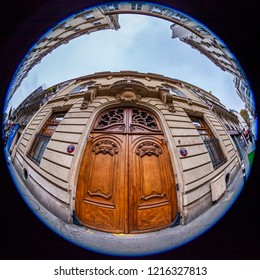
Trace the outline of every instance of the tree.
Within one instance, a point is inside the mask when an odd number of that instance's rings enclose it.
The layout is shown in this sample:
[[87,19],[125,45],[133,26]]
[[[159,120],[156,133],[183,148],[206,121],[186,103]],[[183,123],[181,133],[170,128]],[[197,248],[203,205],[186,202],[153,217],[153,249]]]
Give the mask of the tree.
[[250,126],[250,120],[248,112],[246,109],[242,109],[240,112],[240,114],[245,121],[248,126],[249,128]]

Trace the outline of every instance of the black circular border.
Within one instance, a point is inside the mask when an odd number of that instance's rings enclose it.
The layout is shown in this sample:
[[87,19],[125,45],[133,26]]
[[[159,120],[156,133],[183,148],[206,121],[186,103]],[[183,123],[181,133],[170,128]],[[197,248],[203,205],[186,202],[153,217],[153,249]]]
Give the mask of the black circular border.
[[[213,260],[222,259],[260,259],[260,245],[259,238],[260,234],[259,203],[259,185],[257,173],[259,169],[259,158],[257,149],[252,171],[243,191],[231,209],[214,227],[195,240],[175,250],[152,256],[143,257],[143,259],[209,259]],[[1,150],[1,201],[0,206],[1,220],[1,242],[0,259],[118,259],[118,257],[108,256],[91,252],[76,246],[59,237],[38,220],[22,200],[13,183],[8,171],[2,149]],[[35,1],[25,0],[9,0],[3,9],[1,15],[0,78],[1,100],[1,111],[6,92],[17,67],[30,48],[45,32],[70,15],[87,7],[103,3],[101,0],[76,0],[39,0]],[[257,112],[259,107],[259,98],[257,94],[259,90],[259,59],[257,37],[259,32],[257,23],[258,15],[257,2],[253,0],[244,1],[202,0],[183,0],[177,1],[157,0],[155,1],[148,1],[171,7],[187,14],[202,23],[222,39],[237,58],[241,65],[255,94]]]

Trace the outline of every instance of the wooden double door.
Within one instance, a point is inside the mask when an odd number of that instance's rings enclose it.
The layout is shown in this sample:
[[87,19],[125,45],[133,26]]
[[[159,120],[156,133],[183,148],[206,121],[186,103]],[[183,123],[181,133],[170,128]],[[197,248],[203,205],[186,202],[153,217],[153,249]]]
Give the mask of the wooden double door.
[[87,143],[80,169],[77,188],[75,212],[82,224],[90,228],[113,233],[135,233],[152,231],[167,227],[172,224],[177,214],[177,198],[172,167],[169,155],[158,120],[149,111],[138,108],[121,108],[109,109],[97,118]]

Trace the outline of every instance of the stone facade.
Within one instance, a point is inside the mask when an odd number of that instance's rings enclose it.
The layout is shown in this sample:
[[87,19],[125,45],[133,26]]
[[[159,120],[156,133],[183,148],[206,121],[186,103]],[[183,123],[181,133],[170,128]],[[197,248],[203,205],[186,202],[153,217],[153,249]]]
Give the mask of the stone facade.
[[[209,59],[217,66],[224,71],[226,71],[232,74],[234,78],[234,83],[237,93],[241,99],[245,104],[246,108],[251,112],[252,116],[256,116],[255,108],[254,99],[245,75],[242,70],[238,62],[234,56],[230,52],[227,48],[220,40],[220,39],[210,33],[206,34],[203,28],[199,26],[195,25],[192,26],[192,30],[189,30],[184,26],[178,24],[174,24],[171,26],[172,32],[172,39],[178,38],[183,42],[189,45],[193,48],[197,50],[204,55]],[[200,33],[200,36],[195,33],[195,30]]]
[[[178,208],[182,224],[188,223],[210,208],[224,193],[241,167],[241,163],[233,141],[223,124],[204,101],[195,93],[194,88],[202,94],[203,90],[182,81],[151,73],[145,74],[132,71],[123,71],[119,72],[102,72],[77,78],[51,98],[47,103],[42,106],[25,127],[19,140],[13,149],[12,156],[13,164],[31,193],[51,212],[68,223],[72,222],[79,171],[85,148],[95,119],[104,110],[121,106],[133,106],[149,110],[157,117],[164,132],[166,143],[170,154],[177,192]],[[62,112],[66,114],[56,128],[50,139],[38,164],[33,161],[28,157],[36,136],[49,118],[55,112]],[[192,116],[203,119],[218,142],[225,159],[219,166],[214,167],[210,154],[198,130],[191,119]],[[181,153],[181,149],[185,149],[186,154]],[[71,144],[73,149],[67,150]]]
[[45,34],[42,37],[28,53],[22,62],[10,86],[9,101],[30,70],[45,57],[48,53],[52,52],[55,48],[67,43],[73,39],[83,35],[102,30],[110,29],[117,30],[120,28],[119,19],[119,14],[141,14],[160,18],[171,22],[172,38],[178,38],[185,43],[198,50],[224,71],[230,72],[234,77],[234,81],[237,92],[240,97],[245,103],[247,108],[254,117],[256,113],[253,96],[246,78],[237,60],[229,51],[219,38],[210,33],[205,27],[183,14],[167,7],[152,3],[138,2],[130,2],[109,3],[87,9],[76,14],[60,23],[55,27]]
[[94,8],[82,12],[71,17],[62,22],[43,35],[41,39],[35,44],[25,57],[22,62],[11,84],[10,88],[10,92],[9,99],[10,99],[28,73],[31,69],[43,59],[46,55],[50,53],[55,49],[64,44],[66,44],[70,41],[80,36],[101,30],[105,30],[109,29],[116,30],[120,28],[118,20],[118,15],[110,15],[106,16],[99,8]]

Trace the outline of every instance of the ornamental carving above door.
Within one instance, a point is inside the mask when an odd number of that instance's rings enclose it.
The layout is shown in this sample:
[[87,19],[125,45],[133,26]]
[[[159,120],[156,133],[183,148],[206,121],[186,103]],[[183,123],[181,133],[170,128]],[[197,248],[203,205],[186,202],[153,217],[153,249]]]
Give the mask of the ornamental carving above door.
[[137,233],[153,231],[170,226],[176,217],[177,213],[177,198],[172,167],[167,147],[164,140],[160,124],[155,116],[149,111],[139,108],[122,107],[110,109],[100,114],[96,120],[86,147],[80,169],[76,197],[76,214],[83,225],[98,230],[117,233]]

